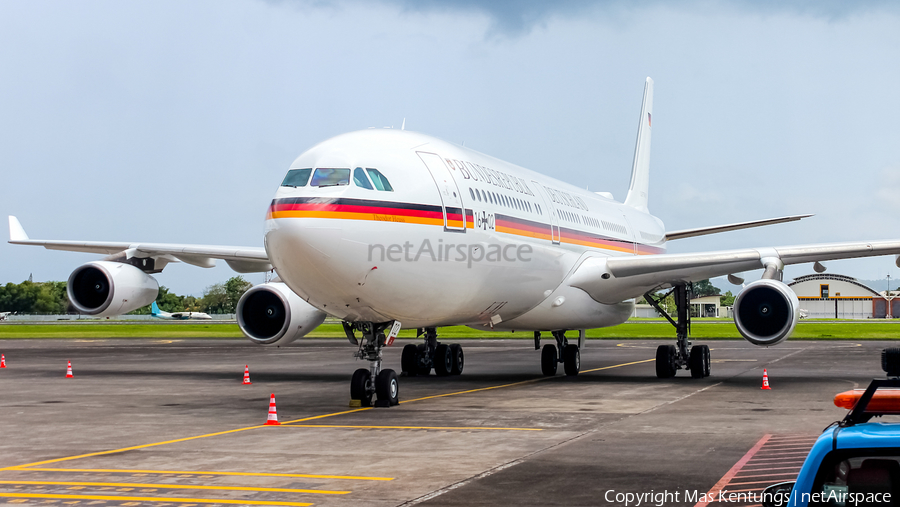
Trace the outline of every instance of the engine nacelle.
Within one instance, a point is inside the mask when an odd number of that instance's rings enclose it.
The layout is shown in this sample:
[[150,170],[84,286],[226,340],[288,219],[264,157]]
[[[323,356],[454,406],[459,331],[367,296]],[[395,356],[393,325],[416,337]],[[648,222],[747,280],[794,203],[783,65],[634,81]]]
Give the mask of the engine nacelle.
[[755,345],[765,346],[778,344],[788,338],[793,331],[799,319],[799,301],[795,293],[785,284],[779,281],[771,279],[761,279],[747,285],[738,296],[734,303],[734,320],[739,331],[744,338]]
[[83,265],[74,270],[68,279],[67,292],[70,303],[81,314],[100,316],[108,316],[121,315],[152,303],[157,298],[159,286],[156,280],[133,265],[108,261],[94,261]]
[[265,345],[286,344],[311,332],[325,320],[326,314],[307,303],[282,282],[270,282],[250,288],[240,299],[236,308],[236,316],[239,327],[248,338],[255,343]]

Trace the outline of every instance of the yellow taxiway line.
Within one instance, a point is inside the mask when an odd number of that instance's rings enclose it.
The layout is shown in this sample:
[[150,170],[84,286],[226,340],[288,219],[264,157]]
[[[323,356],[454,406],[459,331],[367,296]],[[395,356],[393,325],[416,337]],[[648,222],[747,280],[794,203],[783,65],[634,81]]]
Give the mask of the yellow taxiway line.
[[177,439],[128,447],[73,456],[42,461],[0,469],[0,471],[18,468],[22,468],[54,463],[84,458],[111,454],[157,446],[188,441],[215,436],[230,434],[265,427],[264,425],[255,426],[236,429]]
[[231,476],[262,477],[302,478],[325,479],[382,481],[390,481],[394,478],[382,477],[354,476],[340,475],[300,474],[276,473],[238,472],[182,471],[160,470],[125,469],[98,469],[76,468],[43,468],[21,467],[10,467],[2,470],[9,471],[34,471],[80,473],[116,473],[149,474],[206,475]]
[[[79,455],[36,462],[4,468],[0,468],[0,471],[21,469],[34,467],[42,465],[85,458],[112,454],[158,446],[229,434],[267,427],[262,425],[248,427],[170,440],[165,441]],[[533,379],[495,386],[422,397],[410,400],[400,401],[401,404],[486,391],[491,390],[513,387],[546,380],[558,377],[541,377]],[[372,407],[366,407],[286,421],[281,425],[288,425],[358,412],[372,410]],[[655,361],[655,359],[643,360],[597,368],[582,371],[581,373],[587,373]],[[273,428],[277,428],[280,426],[267,426]]]
[[357,429],[386,429],[409,430],[432,430],[455,431],[468,431],[472,430],[485,431],[542,431],[542,428],[527,428],[505,427],[451,427],[429,426],[384,426],[350,425],[317,425],[295,424],[289,424],[288,427],[315,428],[334,428]]
[[655,357],[654,359],[650,359],[620,364],[603,367],[596,368],[582,371],[579,373],[586,373],[604,370],[616,368],[626,366],[644,363],[651,362],[655,362]]
[[350,493],[350,491],[339,491],[323,490],[255,487],[225,486],[190,485],[180,484],[134,483],[98,482],[64,481],[30,481],[0,480],[0,485],[6,484],[11,485],[50,485],[84,487],[98,487],[144,489],[185,489],[206,490],[267,492],[342,495]]
[[120,496],[116,495],[107,496],[95,495],[40,494],[34,493],[0,493],[0,498],[58,499],[71,500],[95,500],[129,502],[151,502],[158,503],[162,502],[175,503],[231,504],[238,505],[294,506],[305,507],[313,505],[312,503],[243,500],[163,497]]

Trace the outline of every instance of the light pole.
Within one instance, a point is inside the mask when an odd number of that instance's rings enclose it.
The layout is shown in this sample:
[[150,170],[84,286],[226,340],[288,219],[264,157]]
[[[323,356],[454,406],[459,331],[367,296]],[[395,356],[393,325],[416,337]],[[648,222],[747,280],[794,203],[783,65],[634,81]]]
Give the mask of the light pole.
[[891,320],[892,316],[892,300],[890,288],[890,273],[887,276],[887,282],[886,301],[887,309],[886,318]]

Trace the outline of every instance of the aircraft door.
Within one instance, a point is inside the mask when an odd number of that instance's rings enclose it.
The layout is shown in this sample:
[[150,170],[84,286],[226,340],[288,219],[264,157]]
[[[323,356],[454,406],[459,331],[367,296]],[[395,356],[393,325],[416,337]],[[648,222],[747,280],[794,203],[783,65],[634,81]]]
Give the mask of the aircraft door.
[[465,214],[462,199],[462,195],[459,191],[455,181],[441,157],[432,153],[416,152],[428,169],[439,191],[442,203],[445,230],[462,231],[466,230]]
[[628,235],[632,242],[632,253],[635,255],[639,255],[638,244],[638,233],[631,224],[626,214],[623,213],[622,216],[628,232]]
[[532,180],[532,181],[540,197],[549,216],[551,231],[551,241],[555,244],[560,244],[559,218],[555,207],[552,202],[548,197],[545,190],[539,182]]

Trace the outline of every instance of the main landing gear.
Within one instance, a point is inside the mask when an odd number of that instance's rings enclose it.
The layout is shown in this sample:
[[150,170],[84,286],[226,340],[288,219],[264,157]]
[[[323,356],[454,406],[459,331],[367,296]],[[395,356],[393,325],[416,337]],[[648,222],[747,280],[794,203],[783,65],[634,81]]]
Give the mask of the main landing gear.
[[443,344],[437,341],[436,328],[418,328],[416,337],[423,337],[423,345],[408,344],[403,347],[401,358],[401,370],[407,376],[428,375],[433,367],[437,376],[457,375],[461,374],[464,368],[464,353],[460,344]]
[[[691,288],[690,284],[679,284],[662,297],[656,298],[650,293],[645,294],[645,299],[676,328],[677,345],[661,345],[657,348],[656,357],[656,373],[658,378],[669,378],[674,377],[678,369],[689,369],[693,378],[702,378],[710,375],[710,356],[709,347],[705,345],[698,345],[692,346],[689,336],[690,328],[690,313],[689,309]],[[664,298],[673,293],[677,311],[675,320],[658,304]]]
[[[354,357],[369,361],[369,369],[361,368],[355,371],[351,380],[351,400],[358,400],[363,407],[371,406],[373,397],[377,395],[376,407],[387,407],[399,404],[399,386],[398,377],[395,371],[391,369],[382,369],[382,349],[385,345],[386,339],[385,330],[390,328],[392,323],[378,323],[364,322],[351,323],[344,322],[343,326],[348,339],[353,344],[360,346]],[[355,331],[360,331],[362,335],[362,341],[356,338]]]
[[[541,334],[538,330],[534,332],[535,350],[541,350],[541,369],[543,374],[547,376],[552,376],[556,375],[559,363],[563,363],[565,372],[567,376],[577,376],[580,370],[580,350],[579,345],[573,344],[569,344],[565,334],[565,330],[552,331],[552,335],[556,340],[556,345],[550,344],[545,344],[542,349],[540,344]],[[561,350],[561,354],[557,353]]]

